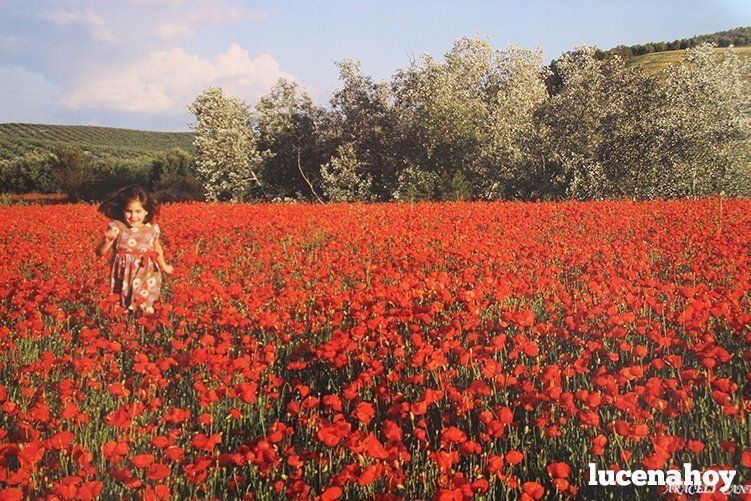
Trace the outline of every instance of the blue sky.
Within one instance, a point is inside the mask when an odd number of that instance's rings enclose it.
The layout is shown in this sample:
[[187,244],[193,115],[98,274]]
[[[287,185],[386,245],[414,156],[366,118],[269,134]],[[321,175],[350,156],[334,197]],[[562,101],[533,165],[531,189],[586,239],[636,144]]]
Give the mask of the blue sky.
[[363,72],[378,80],[389,80],[396,70],[425,54],[441,58],[461,36],[482,36],[499,49],[515,44],[543,50],[546,62],[577,45],[586,44],[603,48],[688,37],[751,24],[751,2],[745,1],[441,1],[322,1],[142,0],[0,0],[0,123],[9,122],[97,125],[155,130],[188,130],[192,118],[186,106],[205,86],[218,85],[251,105],[281,77],[295,80],[308,91],[316,103],[324,106],[339,83],[335,62],[344,59],[360,60]]

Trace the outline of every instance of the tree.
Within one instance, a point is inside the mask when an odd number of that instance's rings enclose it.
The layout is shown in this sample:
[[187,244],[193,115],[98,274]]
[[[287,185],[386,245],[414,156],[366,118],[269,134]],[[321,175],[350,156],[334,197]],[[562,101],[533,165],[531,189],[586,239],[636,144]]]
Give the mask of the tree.
[[[399,120],[403,125],[410,147],[405,149],[408,156],[398,193],[434,191],[441,199],[472,197],[493,198],[503,195],[516,195],[520,187],[516,181],[526,178],[528,169],[540,160],[536,155],[539,134],[534,117],[536,111],[547,97],[545,77],[541,62],[541,52],[512,47],[502,51],[495,50],[487,40],[463,38],[457,41],[441,63],[428,56],[396,74],[393,88]],[[435,181],[432,190],[424,184]]]
[[413,62],[407,69],[396,72],[393,88],[399,120],[404,128],[407,147],[403,150],[407,158],[395,194],[413,193],[420,197],[430,194],[436,198],[445,198],[447,194],[442,191],[443,180],[459,175],[468,175],[472,164],[476,161],[482,141],[481,128],[487,121],[487,111],[481,96],[481,77],[484,65],[481,61],[487,58],[491,49],[487,42],[480,40],[475,42],[464,39],[455,44],[453,49],[445,55],[446,62],[442,63],[425,54],[419,62]]
[[58,187],[55,180],[54,165],[57,159],[52,153],[33,150],[10,160],[0,160],[0,191],[6,192],[23,193],[35,192],[44,193],[50,193],[56,191]]
[[384,82],[376,82],[361,73],[359,62],[346,60],[338,63],[342,88],[335,92],[330,102],[331,110],[328,126],[323,130],[324,140],[336,146],[340,160],[342,151],[346,151],[348,160],[355,159],[359,167],[371,180],[369,198],[387,200],[391,198],[398,172],[402,163],[400,130],[394,113],[393,98],[389,85]]
[[194,159],[185,151],[179,148],[175,148],[171,151],[161,152],[152,160],[149,178],[149,185],[153,188],[164,186],[178,179],[190,176],[195,176],[196,173]]
[[551,181],[551,195],[557,197],[571,197],[583,199],[630,196],[636,196],[646,180],[653,180],[658,146],[654,139],[657,130],[653,118],[660,103],[656,79],[645,76],[641,70],[627,67],[618,55],[601,61],[595,57],[596,48],[584,46],[565,54],[557,60],[554,69],[559,86],[541,111],[541,118],[546,128],[547,155],[551,164],[548,175]]
[[331,157],[332,151],[322,138],[321,130],[325,128],[326,112],[321,108],[314,106],[309,95],[294,82],[280,78],[268,93],[260,99],[256,105],[256,114],[255,125],[259,135],[258,149],[266,153],[264,162],[260,172],[260,177],[266,188],[266,192],[281,197],[302,197],[320,199],[316,186],[320,185],[320,166]]
[[90,173],[87,172],[90,166],[89,160],[80,149],[68,146],[61,146],[56,148],[52,162],[53,166],[54,178],[57,185],[72,201],[77,201],[84,197],[85,186],[90,177]]
[[169,151],[159,153],[152,161],[150,167],[149,185],[154,191],[154,195],[160,202],[171,201],[199,200],[204,198],[203,188],[196,178],[195,160],[186,152],[178,148]]
[[421,200],[431,200],[438,197],[437,189],[440,183],[440,181],[435,173],[412,166],[408,166],[399,173],[397,187],[393,194],[394,200],[413,202]]
[[669,182],[665,184],[659,195],[668,197],[703,196],[721,193],[743,196],[751,195],[751,173],[749,169],[749,149],[751,145],[751,91],[748,80],[751,76],[751,66],[740,58],[732,47],[717,55],[709,43],[687,50],[681,63],[666,68],[665,105],[657,118],[660,128],[661,148],[664,153],[662,159],[670,175]]
[[189,106],[190,111],[196,116],[196,136],[194,142],[196,150],[196,167],[199,180],[204,187],[207,200],[214,201],[221,200],[244,201],[252,197],[261,185],[256,170],[262,165],[263,157],[256,149],[257,135],[250,126],[251,118],[250,113],[245,103],[235,98],[226,97],[220,87],[208,87]]
[[337,153],[328,163],[321,168],[322,183],[324,192],[329,200],[335,202],[351,202],[359,200],[368,200],[371,196],[372,177],[364,171],[362,165],[357,159],[353,145],[349,143],[338,148]]
[[505,50],[495,52],[486,77],[488,82],[485,91],[488,120],[484,128],[478,162],[472,168],[474,177],[484,181],[474,183],[479,187],[479,196],[486,198],[496,198],[500,196],[519,198],[534,197],[545,191],[546,161],[543,148],[544,131],[537,118],[537,112],[548,98],[545,82],[548,73],[542,68],[542,50],[533,51],[516,47],[510,47]]

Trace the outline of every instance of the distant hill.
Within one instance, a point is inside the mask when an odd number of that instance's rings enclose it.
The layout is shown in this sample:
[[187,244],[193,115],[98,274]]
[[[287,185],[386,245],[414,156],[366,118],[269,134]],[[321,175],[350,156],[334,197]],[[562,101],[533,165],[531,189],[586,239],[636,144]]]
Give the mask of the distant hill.
[[[668,51],[650,53],[629,58],[626,62],[627,66],[636,66],[640,67],[649,75],[655,76],[660,74],[668,65],[678,63],[685,54],[685,50],[672,50]],[[736,47],[734,48],[741,59],[746,60],[751,59],[751,47]],[[718,47],[713,50],[718,53],[722,53],[728,49]]]
[[75,146],[91,153],[94,157],[130,159],[151,155],[156,152],[179,148],[190,153],[194,152],[193,142],[194,134],[189,132],[156,132],[93,126],[74,126],[8,123],[0,125],[0,159],[10,159],[32,151],[48,151],[59,145]]
[[669,42],[667,41],[653,42],[628,46],[622,45],[612,48],[606,51],[598,51],[598,57],[604,58],[614,55],[618,55],[625,58],[629,58],[648,54],[668,51],[683,50],[697,46],[706,43],[711,43],[718,47],[727,47],[731,45],[738,47],[747,46],[751,45],[751,27],[740,27],[732,29],[708,34],[698,35],[688,38],[674,40]]

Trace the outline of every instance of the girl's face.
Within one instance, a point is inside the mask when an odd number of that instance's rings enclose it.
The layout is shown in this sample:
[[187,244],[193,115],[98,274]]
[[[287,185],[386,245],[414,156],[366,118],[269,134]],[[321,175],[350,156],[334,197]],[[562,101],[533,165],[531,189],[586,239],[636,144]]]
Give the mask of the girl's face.
[[129,227],[138,227],[142,226],[145,218],[148,213],[138,200],[133,200],[127,204],[124,210],[124,220]]

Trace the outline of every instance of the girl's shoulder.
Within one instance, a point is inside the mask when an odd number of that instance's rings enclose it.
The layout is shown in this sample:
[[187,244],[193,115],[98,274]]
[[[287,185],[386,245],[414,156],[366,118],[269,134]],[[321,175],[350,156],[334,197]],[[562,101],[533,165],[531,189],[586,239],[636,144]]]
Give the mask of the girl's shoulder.
[[126,225],[122,222],[118,220],[112,219],[110,221],[109,219],[108,224],[107,223],[108,228],[115,228],[118,232],[122,232],[126,229]]
[[160,229],[159,225],[155,222],[151,221],[153,222],[147,223],[148,227],[149,225],[155,233],[159,234],[161,230]]

